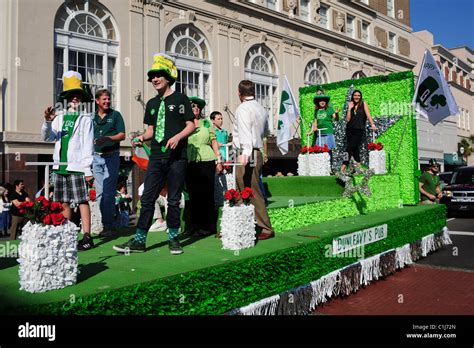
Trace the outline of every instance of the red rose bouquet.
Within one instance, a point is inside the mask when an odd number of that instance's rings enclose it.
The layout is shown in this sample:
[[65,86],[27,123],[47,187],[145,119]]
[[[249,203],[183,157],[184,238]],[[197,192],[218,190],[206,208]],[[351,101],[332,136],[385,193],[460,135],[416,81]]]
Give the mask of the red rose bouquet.
[[224,199],[229,202],[229,204],[231,207],[236,205],[241,196],[240,195],[239,191],[238,191],[234,189],[229,189],[231,190],[226,191],[224,195]]
[[22,202],[19,206],[19,212],[24,215],[27,220],[34,224],[55,225],[60,225],[66,220],[61,212],[65,209],[60,202],[51,202],[47,200],[44,196],[40,196],[34,200],[36,201]]
[[95,189],[91,189],[90,191],[89,189],[89,195],[90,201],[95,201],[96,199],[96,191]]
[[368,144],[368,149],[369,151],[373,151],[375,150],[379,151],[383,149],[383,144],[380,142],[376,143],[372,142]]
[[249,205],[251,201],[251,197],[252,199],[254,196],[253,190],[251,188],[247,187],[240,193],[243,201],[245,205]]

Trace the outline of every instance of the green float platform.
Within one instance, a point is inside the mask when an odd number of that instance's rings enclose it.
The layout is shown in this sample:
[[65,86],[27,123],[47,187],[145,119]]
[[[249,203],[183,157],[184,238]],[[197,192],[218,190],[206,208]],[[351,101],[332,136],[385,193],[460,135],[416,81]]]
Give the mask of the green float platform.
[[[80,273],[77,284],[63,289],[37,294],[32,294],[19,290],[18,265],[15,258],[0,258],[0,313],[85,314],[221,314],[316,280],[331,272],[356,262],[356,257],[333,258],[327,256],[327,248],[335,237],[387,223],[388,231],[387,238],[365,246],[364,258],[420,240],[426,236],[441,231],[446,224],[445,206],[398,206],[398,198],[380,194],[375,189],[373,198],[340,198],[343,190],[333,177],[323,178],[296,178],[266,178],[270,195],[269,213],[278,233],[275,238],[257,243],[255,247],[237,252],[222,250],[220,240],[213,236],[202,239],[183,239],[185,254],[172,256],[168,251],[165,233],[149,233],[147,253],[126,255],[119,254],[112,250],[112,245],[126,241],[133,232],[132,228],[121,230],[121,236],[115,239],[96,239],[97,247],[89,251],[79,253]],[[385,192],[384,185],[398,186],[398,176],[381,176],[371,178],[371,184]],[[292,199],[295,203],[285,207],[284,203]],[[5,251],[12,245],[2,242]],[[340,206],[348,208],[342,211],[338,210]],[[317,217],[304,215],[316,213]]]

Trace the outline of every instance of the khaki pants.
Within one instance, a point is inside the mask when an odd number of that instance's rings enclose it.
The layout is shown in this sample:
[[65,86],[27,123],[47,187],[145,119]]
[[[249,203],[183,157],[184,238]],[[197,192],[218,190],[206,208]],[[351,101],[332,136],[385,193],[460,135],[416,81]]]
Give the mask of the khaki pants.
[[438,198],[435,202],[434,202],[430,200],[424,200],[420,201],[420,204],[438,204],[439,202]]
[[9,230],[10,238],[11,240],[15,240],[16,239],[18,230],[22,227],[24,219],[24,217],[21,217],[13,215],[12,218],[12,222],[11,226]]
[[262,229],[262,233],[268,233],[273,234],[274,232],[270,221],[265,203],[264,197],[259,184],[259,179],[262,172],[263,158],[261,151],[257,150],[254,150],[254,160],[255,162],[253,167],[248,163],[245,167],[241,166],[236,166],[236,183],[239,190],[241,191],[246,187],[250,187],[253,191],[255,197],[251,199],[251,203],[255,206],[255,214],[257,222],[257,226]]

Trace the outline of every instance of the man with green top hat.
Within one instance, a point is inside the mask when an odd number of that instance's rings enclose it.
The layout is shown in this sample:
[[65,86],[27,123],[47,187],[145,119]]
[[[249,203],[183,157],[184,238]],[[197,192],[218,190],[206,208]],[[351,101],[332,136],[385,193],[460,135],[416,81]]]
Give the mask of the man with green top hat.
[[439,171],[439,165],[435,159],[429,159],[429,169],[423,173],[420,177],[419,182],[419,188],[421,196],[421,204],[433,204],[438,203],[442,196],[440,185],[440,180],[438,175]]
[[78,250],[88,250],[94,246],[90,233],[91,220],[88,191],[88,184],[92,184],[93,178],[91,169],[93,160],[94,144],[94,138],[92,118],[90,114],[82,113],[78,110],[82,103],[92,102],[92,97],[87,89],[83,86],[81,73],[69,71],[63,75],[63,91],[59,96],[60,101],[67,101],[66,110],[56,113],[53,107],[48,107],[44,113],[45,122],[43,124],[41,132],[44,141],[55,142],[53,158],[55,163],[68,163],[53,166],[54,180],[54,193],[53,200],[62,203],[64,208],[63,215],[71,221],[72,215],[72,206],[79,206],[84,236],[78,245]]
[[166,182],[168,189],[168,211],[167,218],[169,249],[172,254],[182,254],[183,250],[179,242],[178,235],[180,224],[180,201],[185,179],[187,162],[187,138],[195,129],[193,121],[194,117],[189,99],[184,95],[171,89],[178,76],[178,72],[173,59],[165,54],[155,54],[152,67],[148,72],[148,80],[159,94],[148,101],[145,112],[144,123],[148,126],[144,134],[133,139],[132,144],[141,147],[144,141],[151,140],[151,153],[145,177],[143,194],[141,198],[141,209],[136,231],[134,238],[123,244],[114,246],[113,249],[119,252],[146,252],[146,241],[148,232],[152,222],[155,206],[155,202]]
[[[330,150],[334,149],[336,147],[334,135],[334,131],[333,122],[338,120],[339,107],[334,110],[329,104],[331,98],[320,89],[317,94],[313,99],[315,106],[314,120],[312,126],[310,133],[316,132],[315,143],[316,145],[321,146],[327,145]],[[322,136],[319,139],[319,133]],[[318,129],[320,130],[318,133]]]

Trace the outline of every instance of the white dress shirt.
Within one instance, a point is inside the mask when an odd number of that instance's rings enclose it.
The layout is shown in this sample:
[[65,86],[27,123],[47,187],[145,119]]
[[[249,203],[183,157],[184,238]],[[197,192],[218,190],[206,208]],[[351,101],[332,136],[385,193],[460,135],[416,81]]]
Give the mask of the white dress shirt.
[[268,134],[268,119],[264,108],[254,99],[246,100],[240,104],[236,111],[236,124],[234,125],[233,140],[234,148],[241,152],[245,156],[251,156],[254,148],[259,149],[263,149],[263,137]]

